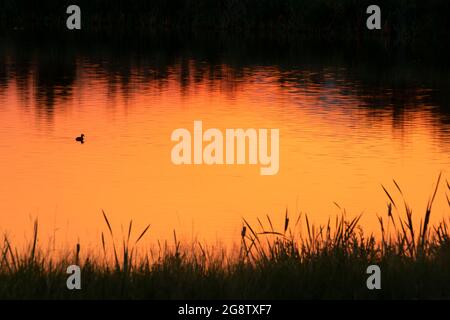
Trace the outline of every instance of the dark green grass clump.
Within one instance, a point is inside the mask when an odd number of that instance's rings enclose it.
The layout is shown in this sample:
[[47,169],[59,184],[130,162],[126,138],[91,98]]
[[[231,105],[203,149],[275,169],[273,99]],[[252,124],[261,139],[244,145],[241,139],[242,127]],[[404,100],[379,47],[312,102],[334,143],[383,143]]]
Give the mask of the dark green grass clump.
[[[174,245],[160,244],[156,253],[137,252],[137,244],[148,232],[149,226],[133,240],[131,222],[121,244],[117,246],[111,223],[103,212],[109,235],[107,241],[102,233],[101,239],[102,255],[84,254],[78,243],[73,252],[61,258],[54,258],[38,248],[38,223],[34,227],[34,237],[25,253],[19,253],[5,236],[0,253],[0,299],[432,299],[450,299],[450,241],[447,222],[443,221],[435,226],[429,224],[432,206],[440,182],[440,178],[429,202],[419,228],[415,228],[412,209],[404,202],[401,210],[389,192],[384,189],[389,199],[386,218],[380,217],[381,240],[371,235],[366,237],[358,224],[360,216],[347,220],[345,211],[334,221],[318,227],[311,225],[307,215],[300,215],[293,221],[286,212],[283,227],[276,231],[269,215],[262,221],[258,219],[258,229],[244,220],[241,236],[241,244],[235,252],[208,248],[197,242],[185,248],[178,240],[174,232]],[[70,291],[66,287],[66,267],[71,264],[81,265],[82,289]],[[366,268],[374,263],[381,268],[381,290],[368,290]],[[448,181],[445,185],[447,200],[450,207],[447,193],[450,189]],[[400,187],[394,180],[397,191],[402,194]]]

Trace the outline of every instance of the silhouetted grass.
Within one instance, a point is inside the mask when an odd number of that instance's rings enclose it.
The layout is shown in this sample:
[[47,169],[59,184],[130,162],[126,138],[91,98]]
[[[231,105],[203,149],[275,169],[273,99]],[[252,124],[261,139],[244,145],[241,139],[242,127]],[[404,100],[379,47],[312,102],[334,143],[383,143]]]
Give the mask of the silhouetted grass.
[[[196,243],[185,246],[177,239],[175,232],[173,245],[158,243],[157,253],[137,252],[137,243],[151,231],[148,226],[135,237],[130,223],[120,246],[107,215],[103,212],[109,237],[102,236],[102,256],[94,256],[76,244],[74,252],[58,258],[47,255],[38,247],[38,223],[34,225],[33,237],[28,250],[22,253],[17,251],[6,236],[0,250],[0,299],[100,299],[104,298],[121,299],[216,299],[221,298],[250,299],[409,299],[450,298],[450,238],[448,220],[443,221],[434,226],[429,223],[434,200],[439,188],[443,188],[450,208],[449,192],[450,188],[448,180],[444,185],[439,177],[418,229],[413,218],[413,212],[404,199],[403,192],[398,183],[394,180],[395,189],[402,199],[403,204],[396,202],[392,192],[383,186],[389,200],[385,217],[379,216],[381,237],[366,236],[358,223],[361,215],[347,220],[344,209],[340,216],[322,226],[311,225],[307,214],[292,218],[286,211],[282,228],[277,230],[269,216],[257,221],[257,227],[244,220],[239,248],[234,253]],[[82,290],[66,290],[66,266],[76,263],[82,267]],[[373,263],[381,267],[381,290],[368,290],[366,286],[366,268]]]

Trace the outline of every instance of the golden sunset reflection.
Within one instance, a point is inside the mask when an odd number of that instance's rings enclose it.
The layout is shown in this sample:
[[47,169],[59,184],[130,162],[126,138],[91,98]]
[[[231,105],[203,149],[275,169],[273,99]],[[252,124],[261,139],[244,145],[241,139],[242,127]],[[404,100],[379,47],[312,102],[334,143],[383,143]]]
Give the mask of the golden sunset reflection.
[[[62,243],[72,243],[78,239],[83,243],[99,245],[100,232],[105,230],[101,209],[105,210],[118,231],[132,219],[138,229],[151,223],[150,240],[171,239],[175,228],[180,239],[233,243],[239,240],[242,217],[251,222],[267,214],[282,228],[286,208],[293,217],[300,212],[307,213],[314,224],[326,223],[329,217],[339,213],[336,203],[351,217],[364,213],[361,223],[366,232],[377,232],[379,228],[376,214],[386,216],[387,198],[382,189],[381,183],[395,192],[392,178],[400,184],[417,220],[422,217],[439,173],[448,179],[450,165],[448,128],[440,123],[431,105],[421,98],[429,93],[425,87],[412,90],[402,106],[401,122],[395,117],[388,91],[378,97],[379,108],[373,108],[356,83],[344,82],[338,70],[323,70],[316,82],[316,74],[299,70],[300,82],[276,67],[258,66],[245,69],[237,76],[228,65],[219,65],[220,77],[211,72],[198,77],[192,60],[183,68],[176,63],[163,79],[145,79],[138,68],[133,69],[126,85],[119,78],[102,72],[99,66],[81,60],[77,63],[75,80],[72,85],[51,88],[51,94],[35,84],[38,74],[32,71],[25,80],[12,77],[0,91],[0,207],[1,229],[11,235],[17,244],[29,239],[33,219],[38,217],[42,243],[53,238]],[[203,128],[280,128],[280,170],[276,176],[260,176],[259,165],[197,165],[175,166],[169,157],[174,143],[170,139],[173,129],[186,128],[192,131],[194,120],[203,120]],[[435,200],[432,222],[441,220],[447,205],[444,192],[439,192]],[[86,144],[77,144],[73,139],[81,133],[86,134]]]

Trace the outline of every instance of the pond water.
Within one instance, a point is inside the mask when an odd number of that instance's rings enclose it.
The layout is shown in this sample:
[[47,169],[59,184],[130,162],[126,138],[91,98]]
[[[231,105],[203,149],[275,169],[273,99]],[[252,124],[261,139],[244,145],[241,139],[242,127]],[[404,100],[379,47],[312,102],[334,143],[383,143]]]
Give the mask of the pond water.
[[[293,58],[238,56],[204,56],[184,51],[168,54],[158,51],[130,53],[116,52],[104,47],[83,49],[26,46],[3,41],[0,51],[0,228],[19,242],[31,238],[32,219],[38,218],[41,241],[54,240],[60,243],[71,243],[78,240],[95,245],[100,245],[100,232],[107,230],[100,210],[105,210],[114,229],[120,234],[120,225],[127,226],[130,219],[138,230],[151,223],[149,239],[172,239],[174,229],[180,239],[227,243],[238,242],[243,218],[253,223],[269,214],[277,229],[282,229],[286,208],[292,217],[303,211],[315,224],[324,223],[345,208],[349,217],[363,213],[361,224],[369,233],[378,230],[377,214],[385,216],[388,199],[381,186],[385,186],[399,200],[392,178],[399,183],[418,220],[423,214],[439,173],[449,179],[450,158],[449,69],[420,64],[398,63],[385,64],[368,60],[360,61],[325,55],[297,55]],[[202,120],[204,128],[278,128],[280,133],[279,171],[276,175],[260,176],[259,165],[173,165],[170,153],[175,143],[169,139],[174,129],[186,128],[192,132],[194,120]],[[433,207],[432,222],[441,219],[448,210],[443,184]],[[85,133],[85,144],[77,143],[74,137]]]

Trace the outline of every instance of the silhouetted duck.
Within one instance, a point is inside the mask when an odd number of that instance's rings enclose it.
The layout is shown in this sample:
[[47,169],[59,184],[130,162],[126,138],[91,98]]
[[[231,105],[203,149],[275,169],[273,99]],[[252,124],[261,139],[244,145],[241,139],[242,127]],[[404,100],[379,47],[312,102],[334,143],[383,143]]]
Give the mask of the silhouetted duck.
[[84,136],[86,135],[82,134],[80,136],[75,138],[76,141],[79,142],[84,143]]

